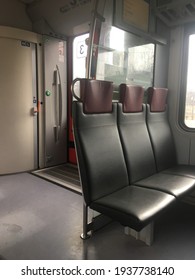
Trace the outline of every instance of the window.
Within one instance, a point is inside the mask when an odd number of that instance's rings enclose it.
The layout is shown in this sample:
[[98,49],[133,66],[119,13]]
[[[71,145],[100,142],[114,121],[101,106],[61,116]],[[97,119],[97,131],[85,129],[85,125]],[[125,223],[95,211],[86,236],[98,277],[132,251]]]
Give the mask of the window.
[[[85,34],[76,37],[73,42],[73,80],[77,78],[85,78],[86,76],[86,62],[88,46],[87,43],[89,36],[89,34]],[[80,88],[80,84],[81,83],[77,82],[74,87],[75,94],[79,96]]]
[[188,38],[188,46],[187,65],[187,71],[186,90],[185,110],[184,122],[185,124],[188,128],[195,128],[195,75],[194,77],[195,69],[195,51],[194,53],[195,47],[195,34],[190,34]]
[[89,34],[85,34],[83,35],[78,36],[74,39],[73,46],[73,79],[78,78],[85,78],[86,72],[86,66],[87,48],[88,48],[87,43],[87,39],[89,38]]

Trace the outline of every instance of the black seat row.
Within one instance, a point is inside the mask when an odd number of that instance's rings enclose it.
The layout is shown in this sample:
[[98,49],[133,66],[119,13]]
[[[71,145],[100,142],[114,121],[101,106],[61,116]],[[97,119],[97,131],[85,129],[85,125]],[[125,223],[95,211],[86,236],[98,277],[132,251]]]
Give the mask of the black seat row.
[[146,105],[142,104],[144,91],[142,87],[138,86],[129,86],[124,84],[120,85],[120,99],[119,103],[112,103],[113,86],[112,82],[86,79],[80,79],[81,98],[73,102],[73,127],[79,168],[84,200],[84,224],[83,231],[85,239],[89,230],[87,213],[89,208],[97,211],[113,219],[118,221],[123,225],[139,231],[153,220],[163,211],[173,204],[176,200],[180,198],[195,187],[195,171],[192,167],[176,165],[175,153],[170,130],[167,119],[166,106],[162,102],[165,98],[164,94],[165,90],[162,90],[163,94],[159,94],[158,90],[150,89],[149,93],[150,99],[150,105]]
[[[175,196],[177,199],[184,195],[184,193],[190,191],[194,184],[194,178],[190,178],[187,172],[185,172],[187,168],[191,169],[194,167],[180,166],[176,165],[176,155],[174,147],[174,144],[167,116],[166,102],[167,90],[165,89],[159,89],[149,88],[149,104],[146,106],[142,104],[143,93],[143,88],[139,87],[124,85],[124,84],[120,86],[121,103],[118,104],[118,126],[125,153],[126,161],[129,175],[131,178],[131,183],[144,187],[160,190]],[[125,112],[124,107],[133,102],[136,103],[137,110],[133,110],[129,107]],[[130,96],[134,101],[127,100]],[[195,174],[195,167],[194,169],[194,176]]]

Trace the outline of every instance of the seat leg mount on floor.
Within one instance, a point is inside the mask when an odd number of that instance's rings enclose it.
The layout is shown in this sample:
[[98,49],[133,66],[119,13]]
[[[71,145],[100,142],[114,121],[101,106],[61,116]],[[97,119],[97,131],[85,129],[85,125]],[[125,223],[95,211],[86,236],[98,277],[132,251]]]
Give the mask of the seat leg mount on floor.
[[151,246],[153,242],[154,238],[154,222],[151,223],[144,228],[139,232],[135,231],[135,230],[128,227],[125,227],[125,234],[130,235],[137,239],[138,240],[139,240],[143,241],[146,245]]

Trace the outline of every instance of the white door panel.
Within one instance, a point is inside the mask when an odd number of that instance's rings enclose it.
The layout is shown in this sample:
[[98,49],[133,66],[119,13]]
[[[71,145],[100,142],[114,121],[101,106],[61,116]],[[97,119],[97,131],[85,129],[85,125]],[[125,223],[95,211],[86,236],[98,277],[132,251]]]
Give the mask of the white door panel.
[[1,133],[0,140],[0,174],[20,172],[36,168],[37,163],[35,162],[36,146],[36,137],[34,134],[34,124],[36,116],[33,116],[33,106],[37,104],[33,104],[33,95],[36,102],[36,96],[32,89],[36,88],[33,85],[33,77],[36,73],[33,73],[33,68],[35,56],[33,55],[34,49],[34,45],[29,43],[25,45],[25,43],[14,39],[0,38],[0,119],[0,129]]

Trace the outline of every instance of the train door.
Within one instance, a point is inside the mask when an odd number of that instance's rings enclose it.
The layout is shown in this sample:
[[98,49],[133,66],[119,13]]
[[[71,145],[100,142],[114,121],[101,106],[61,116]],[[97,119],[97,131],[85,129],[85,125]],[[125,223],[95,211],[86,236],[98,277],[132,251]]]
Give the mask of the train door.
[[19,172],[29,170],[36,168],[38,164],[37,159],[37,125],[36,102],[37,98],[36,94],[36,44],[20,40],[3,37],[0,36],[0,117],[0,127],[1,131],[0,144],[0,153],[1,157],[0,168],[0,174],[5,174]]
[[66,57],[66,41],[61,40],[47,36],[44,36],[44,73],[45,95],[45,167],[57,165],[67,162],[67,80]]

